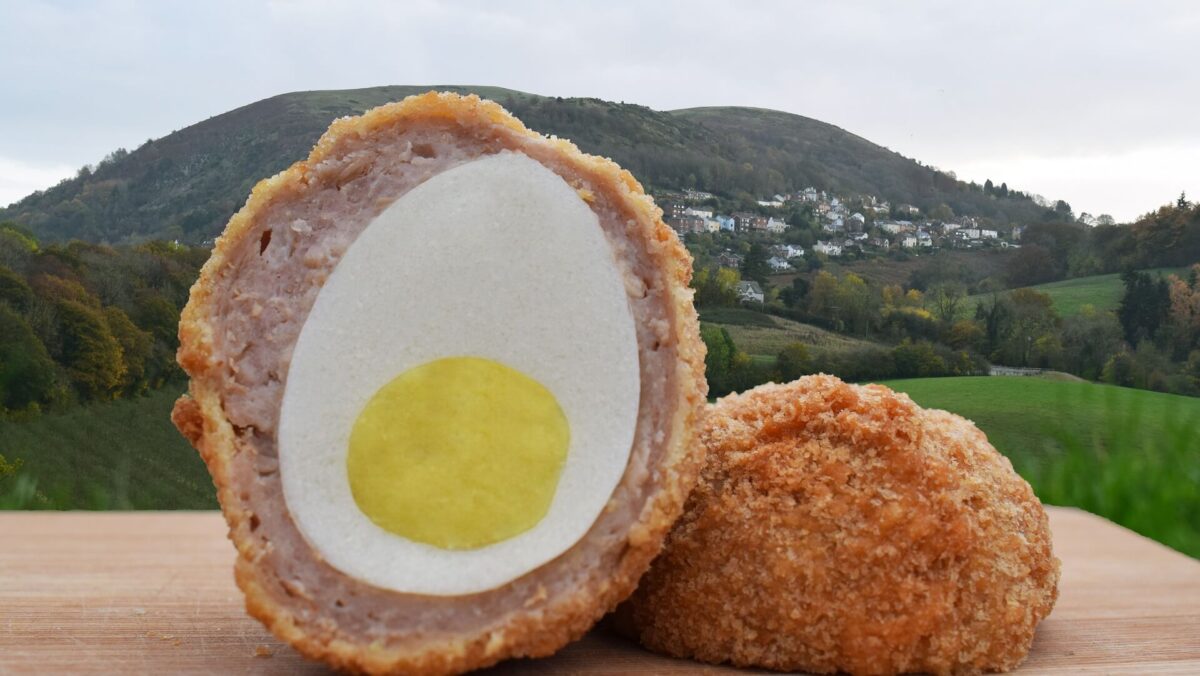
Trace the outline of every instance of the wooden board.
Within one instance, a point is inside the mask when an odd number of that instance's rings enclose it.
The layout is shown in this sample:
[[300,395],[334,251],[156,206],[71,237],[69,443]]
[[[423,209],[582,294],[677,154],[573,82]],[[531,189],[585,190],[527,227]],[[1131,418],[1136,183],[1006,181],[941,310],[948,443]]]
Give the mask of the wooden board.
[[[0,673],[324,673],[322,667],[306,662],[243,613],[241,596],[232,579],[233,548],[225,536],[225,524],[217,513],[8,513],[0,514]],[[1061,596],[1054,613],[1041,626],[1030,657],[1020,673],[1200,673],[1200,563],[1085,512],[1058,508],[1050,510],[1056,552],[1063,561]],[[656,657],[614,636],[596,631],[552,658],[511,662],[492,671],[507,674],[540,673],[735,673],[739,671]]]

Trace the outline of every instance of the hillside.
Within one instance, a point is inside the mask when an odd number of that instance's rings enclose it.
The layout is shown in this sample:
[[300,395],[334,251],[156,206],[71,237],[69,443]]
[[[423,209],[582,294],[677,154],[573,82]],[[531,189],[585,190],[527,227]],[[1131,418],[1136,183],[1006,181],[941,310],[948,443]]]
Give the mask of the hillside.
[[1043,501],[1053,504],[1077,506],[1103,516],[1193,556],[1200,557],[1200,494],[1194,489],[1200,476],[1200,399],[1089,383],[1059,382],[1038,378],[966,377],[890,381],[884,384],[907,393],[922,406],[944,409],[974,420],[998,450],[1007,455]]
[[169,421],[170,409],[185,386],[178,384],[142,396],[115,402],[96,403],[44,415],[28,421],[0,420],[0,455],[10,464],[20,463],[13,476],[0,476],[0,508],[78,509],[215,509],[215,489],[201,459]]
[[833,332],[815,326],[745,309],[735,308],[706,308],[699,310],[702,323],[723,328],[727,331],[738,349],[756,358],[772,360],[788,345],[798,342],[819,350],[844,350],[874,345],[868,341]]
[[[1056,311],[1063,318],[1079,314],[1086,305],[1091,305],[1098,312],[1111,312],[1117,309],[1124,291],[1124,286],[1120,274],[1112,273],[1051,282],[1030,287],[1051,297]],[[989,294],[977,294],[968,297],[963,306],[964,316],[972,316],[978,302],[986,300]],[[1165,276],[1172,274],[1186,275],[1186,268],[1159,268],[1145,271],[1152,274]]]
[[[829,124],[787,113],[749,108],[705,108],[660,112],[641,106],[590,99],[551,98],[491,87],[435,86],[436,90],[473,91],[502,103],[535,130],[573,139],[584,151],[614,158],[650,187],[665,190],[696,188],[727,196],[761,196],[809,186],[849,193],[864,193],[928,209],[945,202],[959,214],[992,218],[1001,223],[1029,221],[1044,211],[1020,193],[1000,199]],[[253,184],[304,157],[331,120],[430,89],[425,86],[389,86],[354,90],[299,92],[280,95],[227,112],[147,143],[130,152],[118,149],[92,169],[0,210],[0,220],[17,220],[47,242],[74,238],[115,244],[162,237],[197,244],[213,237],[245,199]]]

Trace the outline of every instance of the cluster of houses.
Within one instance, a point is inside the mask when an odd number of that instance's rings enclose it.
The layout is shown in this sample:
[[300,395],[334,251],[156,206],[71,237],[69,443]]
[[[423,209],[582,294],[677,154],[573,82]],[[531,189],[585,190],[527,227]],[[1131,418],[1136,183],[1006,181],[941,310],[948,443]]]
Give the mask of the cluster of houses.
[[[871,195],[856,200],[853,209],[842,197],[809,187],[794,193],[774,195],[771,199],[759,200],[759,206],[782,209],[797,204],[809,206],[817,220],[820,233],[818,241],[811,247],[814,252],[833,257],[868,251],[882,252],[894,248],[918,250],[925,248],[975,248],[987,246],[1015,247],[1022,228],[1014,228],[1010,239],[1003,237],[999,231],[981,226],[975,219],[967,217],[946,221],[920,220],[921,210],[909,204],[892,205]],[[666,222],[680,234],[729,232],[782,234],[789,226],[778,217],[746,212],[719,215],[713,209],[697,205],[713,199],[713,194],[688,189],[682,195],[660,201]],[[804,252],[801,247],[776,248],[769,263],[773,270],[782,272],[791,269]],[[717,261],[722,265],[736,268],[740,257],[727,251]]]

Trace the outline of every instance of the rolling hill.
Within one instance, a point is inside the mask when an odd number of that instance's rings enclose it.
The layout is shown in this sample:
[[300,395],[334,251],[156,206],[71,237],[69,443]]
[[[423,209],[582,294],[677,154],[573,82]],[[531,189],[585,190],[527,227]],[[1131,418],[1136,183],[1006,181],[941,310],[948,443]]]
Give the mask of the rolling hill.
[[[1063,280],[1036,285],[1031,288],[1050,296],[1059,315],[1063,318],[1080,314],[1085,306],[1089,305],[1099,312],[1111,312],[1117,310],[1125,287],[1118,272]],[[986,300],[988,294],[977,294],[968,297],[963,306],[963,316],[972,316],[978,302]],[[1154,275],[1166,276],[1171,274],[1186,275],[1187,268],[1157,268],[1144,271]]]
[[[1020,192],[1001,199],[825,122],[776,111],[736,107],[700,108],[663,112],[636,105],[585,98],[552,98],[493,87],[434,86],[440,90],[474,92],[502,103],[535,130],[573,139],[586,152],[613,157],[652,189],[696,188],[731,197],[768,195],[811,185],[843,193],[865,193],[929,209],[945,202],[957,213],[988,218],[1003,224],[1037,219],[1045,211]],[[432,88],[427,86],[388,86],[354,90],[294,92],[259,101],[192,125],[130,151],[118,149],[96,165],[47,190],[34,193],[0,211],[0,221],[14,220],[31,229],[42,241],[83,240],[118,244],[162,237],[195,244],[212,238],[243,202],[253,184],[302,158],[331,120]]]

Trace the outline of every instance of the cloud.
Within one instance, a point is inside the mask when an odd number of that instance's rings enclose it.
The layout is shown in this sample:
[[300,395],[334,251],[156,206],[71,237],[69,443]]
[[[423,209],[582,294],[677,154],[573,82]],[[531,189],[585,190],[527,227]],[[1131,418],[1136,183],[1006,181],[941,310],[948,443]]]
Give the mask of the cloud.
[[0,207],[8,205],[35,191],[49,187],[75,174],[76,168],[65,165],[37,165],[10,158],[0,157]]
[[[548,95],[601,97],[669,109],[705,105],[744,105],[776,108],[830,122],[922,161],[960,172],[979,165],[1014,187],[1054,196],[1058,175],[1027,173],[1013,158],[1103,156],[1150,161],[1140,150],[1181,145],[1195,139],[1194,111],[1200,108],[1200,5],[1183,0],[1132,3],[1104,0],[1049,3],[1019,0],[1001,5],[933,0],[920,3],[751,2],[598,0],[575,2],[394,2],[383,0],[168,3],[104,0],[83,4],[33,1],[6,8],[0,27],[0,54],[6,103],[0,113],[0,155],[30,163],[80,165],[227,110],[286,91],[362,87],[385,84],[471,84],[504,86]],[[1115,201],[1110,179],[1101,177],[1076,182],[1070,202],[1091,212],[1130,212]],[[1155,173],[1152,166],[1112,165],[1113,175],[1134,184]],[[1168,175],[1161,190],[1174,191],[1179,181]]]

